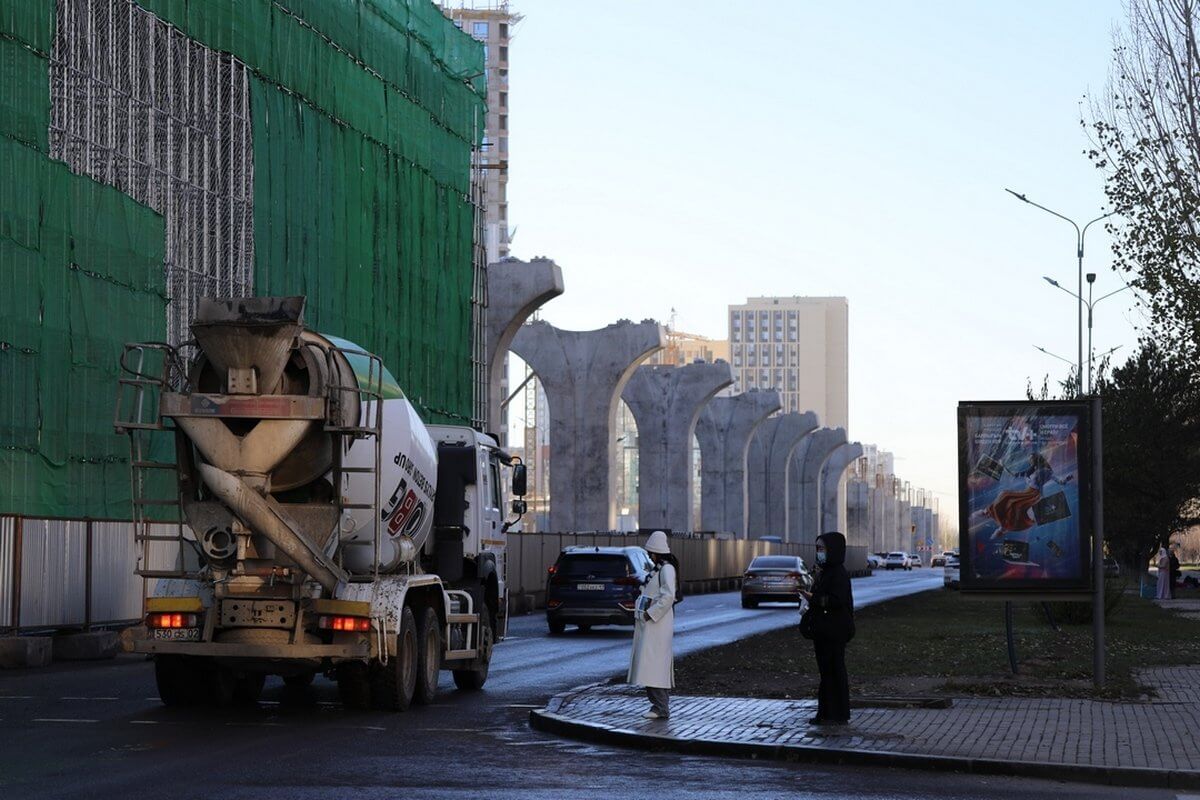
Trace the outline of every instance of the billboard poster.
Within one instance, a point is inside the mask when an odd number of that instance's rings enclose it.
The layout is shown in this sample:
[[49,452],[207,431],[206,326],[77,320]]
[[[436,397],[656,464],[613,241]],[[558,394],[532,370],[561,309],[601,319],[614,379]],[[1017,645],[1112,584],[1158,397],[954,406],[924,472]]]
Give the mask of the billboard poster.
[[1091,586],[1091,497],[1090,410],[1087,402],[1065,401],[960,403],[958,410],[961,582],[962,590],[1048,592],[1089,590]]

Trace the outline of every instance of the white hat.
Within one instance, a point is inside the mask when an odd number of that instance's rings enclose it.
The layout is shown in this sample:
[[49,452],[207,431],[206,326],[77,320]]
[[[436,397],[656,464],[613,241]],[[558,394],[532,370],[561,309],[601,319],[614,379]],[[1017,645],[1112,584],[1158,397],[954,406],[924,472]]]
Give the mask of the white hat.
[[649,552],[660,554],[669,554],[670,552],[666,533],[660,530],[652,532],[644,548]]

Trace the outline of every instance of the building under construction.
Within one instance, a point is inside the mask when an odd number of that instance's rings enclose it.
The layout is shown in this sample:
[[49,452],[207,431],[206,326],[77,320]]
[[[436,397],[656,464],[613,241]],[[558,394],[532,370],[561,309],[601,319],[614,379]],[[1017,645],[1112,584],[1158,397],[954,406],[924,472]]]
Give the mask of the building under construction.
[[113,432],[113,406],[123,342],[188,340],[191,314],[201,296],[306,295],[309,325],[356,341],[381,356],[427,421],[482,422],[486,397],[482,342],[486,285],[479,149],[484,133],[487,93],[483,47],[428,0],[0,0],[0,628],[32,629],[133,619],[141,616],[141,580],[133,577],[128,442]]

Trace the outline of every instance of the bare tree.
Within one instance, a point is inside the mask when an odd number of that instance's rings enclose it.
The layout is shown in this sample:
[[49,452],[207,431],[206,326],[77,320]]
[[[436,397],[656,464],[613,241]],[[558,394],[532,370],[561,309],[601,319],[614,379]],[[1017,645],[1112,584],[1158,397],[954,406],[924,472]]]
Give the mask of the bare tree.
[[1087,155],[1106,175],[1106,194],[1118,217],[1108,227],[1114,238],[1115,266],[1132,277],[1132,284],[1143,291],[1157,337],[1183,354],[1200,355],[1200,182],[1200,53],[1196,34],[1200,23],[1200,0],[1127,0],[1128,28],[1114,33],[1114,54],[1107,95],[1092,100],[1090,122],[1086,121],[1093,144]]

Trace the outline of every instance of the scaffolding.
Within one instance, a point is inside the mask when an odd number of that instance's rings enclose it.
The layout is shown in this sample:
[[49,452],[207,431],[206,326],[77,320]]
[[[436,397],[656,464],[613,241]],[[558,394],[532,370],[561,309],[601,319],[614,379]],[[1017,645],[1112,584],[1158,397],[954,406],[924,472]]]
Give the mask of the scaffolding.
[[253,159],[248,69],[239,59],[206,47],[131,0],[56,0],[56,31],[50,56],[50,155],[67,163],[73,172],[113,186],[163,215],[165,222],[165,281],[170,300],[167,309],[167,333],[173,345],[189,339],[190,319],[200,296],[250,296],[254,284]]

